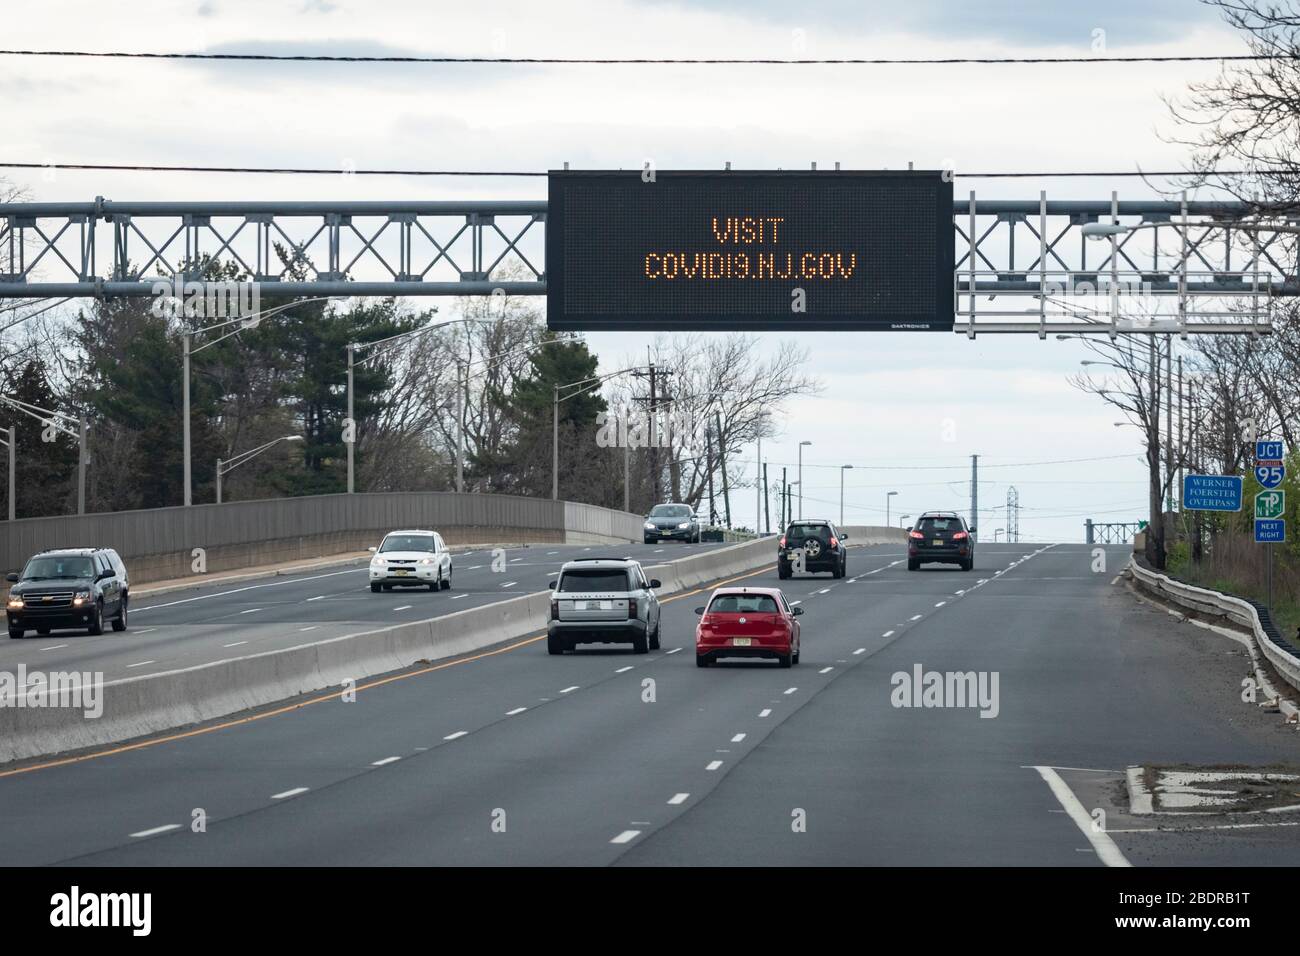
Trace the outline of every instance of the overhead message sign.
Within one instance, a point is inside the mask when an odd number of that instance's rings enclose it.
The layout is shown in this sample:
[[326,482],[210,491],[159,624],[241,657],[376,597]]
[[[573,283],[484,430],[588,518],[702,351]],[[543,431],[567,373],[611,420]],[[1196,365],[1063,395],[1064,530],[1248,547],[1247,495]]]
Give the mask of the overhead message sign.
[[550,172],[547,220],[548,327],[557,330],[952,330],[954,319],[954,231],[952,227],[953,185],[938,171],[841,172],[837,171],[696,172],[650,171]]
[[1239,476],[1196,475],[1189,474],[1184,476],[1182,504],[1186,510],[1236,512],[1242,509],[1243,479]]

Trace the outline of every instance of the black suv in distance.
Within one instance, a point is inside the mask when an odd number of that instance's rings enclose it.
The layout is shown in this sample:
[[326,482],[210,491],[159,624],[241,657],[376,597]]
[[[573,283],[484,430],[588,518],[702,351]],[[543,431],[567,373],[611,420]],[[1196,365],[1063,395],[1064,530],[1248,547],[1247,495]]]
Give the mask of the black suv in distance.
[[967,525],[964,519],[954,512],[927,512],[920,515],[915,526],[909,529],[908,546],[908,571],[916,571],[922,563],[954,563],[959,565],[963,571],[971,571],[973,564],[975,545],[974,536],[976,529]]
[[114,550],[105,548],[74,548],[39,552],[30,559],[21,573],[9,573],[6,578],[12,585],[6,603],[9,638],[22,638],[28,629],[45,636],[54,628],[86,628],[91,635],[102,634],[105,620],[111,620],[113,631],[125,631],[128,625],[129,581],[125,565]]
[[847,555],[844,541],[848,538],[830,522],[822,520],[798,520],[790,524],[778,542],[778,578],[787,580],[796,569],[797,551],[802,550],[802,570],[808,572],[831,571],[833,578],[843,578],[847,572]]

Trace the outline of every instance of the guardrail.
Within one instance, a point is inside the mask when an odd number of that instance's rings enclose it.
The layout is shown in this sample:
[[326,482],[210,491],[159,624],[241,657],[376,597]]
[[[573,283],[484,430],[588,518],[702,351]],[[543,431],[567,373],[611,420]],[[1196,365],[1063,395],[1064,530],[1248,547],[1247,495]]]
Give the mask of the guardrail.
[[[549,615],[551,591],[542,591],[413,623],[397,625],[174,671],[112,681],[99,686],[102,714],[92,719],[73,706],[50,706],[50,693],[39,688],[14,691],[41,705],[18,707],[13,694],[0,696],[0,763],[110,744],[217,719],[249,709],[339,687],[350,680],[356,686],[368,678],[544,632]],[[659,595],[666,596],[775,563],[775,542],[770,538],[699,553],[668,564],[646,569],[662,581]]]
[[640,540],[643,517],[581,503],[491,494],[417,492],[325,495],[81,515],[23,519],[0,524],[0,563],[5,571],[19,569],[34,552],[53,547],[97,546],[115,548],[127,562],[133,584],[195,574],[198,561],[206,573],[363,550],[386,532],[401,527],[438,529],[451,544],[517,541],[591,544]]
[[1257,609],[1250,601],[1231,595],[1190,585],[1144,567],[1135,559],[1131,559],[1127,569],[1134,580],[1153,593],[1198,613],[1229,620],[1251,632],[1258,648],[1280,676],[1294,689],[1300,690],[1300,657],[1290,645],[1276,641],[1264,626]]

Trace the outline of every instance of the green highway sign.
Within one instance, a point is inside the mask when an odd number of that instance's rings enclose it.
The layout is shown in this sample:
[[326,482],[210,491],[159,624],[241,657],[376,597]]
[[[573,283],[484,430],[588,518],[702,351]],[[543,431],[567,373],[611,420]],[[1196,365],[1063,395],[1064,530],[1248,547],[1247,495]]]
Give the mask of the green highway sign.
[[1255,520],[1282,519],[1285,508],[1285,492],[1280,490],[1267,490],[1255,494]]

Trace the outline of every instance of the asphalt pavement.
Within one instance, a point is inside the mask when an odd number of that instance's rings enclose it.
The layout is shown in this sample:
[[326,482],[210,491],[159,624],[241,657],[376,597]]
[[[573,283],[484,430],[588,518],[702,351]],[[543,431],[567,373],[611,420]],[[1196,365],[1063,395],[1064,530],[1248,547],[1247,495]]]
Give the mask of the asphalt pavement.
[[[974,572],[933,566],[908,573],[898,545],[854,549],[848,579],[801,576],[779,585],[803,607],[803,663],[786,671],[765,660],[696,668],[692,659],[695,614],[708,589],[665,599],[662,650],[645,656],[607,647],[552,658],[536,636],[364,684],[353,702],[323,693],[131,749],[115,748],[60,767],[31,764],[0,771],[4,863],[106,865],[605,865],[768,864],[1037,865],[1292,863],[1300,851],[1300,833],[1276,817],[1265,827],[1175,834],[1129,825],[1095,833],[1086,824],[1099,806],[1118,819],[1124,767],[1148,761],[1266,764],[1300,762],[1300,737],[1238,696],[1242,660],[1234,643],[1136,600],[1116,577],[1126,549],[1106,548],[1107,567],[1099,571],[1092,547],[982,544]],[[900,690],[917,670],[982,674],[989,695],[970,706],[901,706]],[[738,580],[775,585],[772,566]]]

